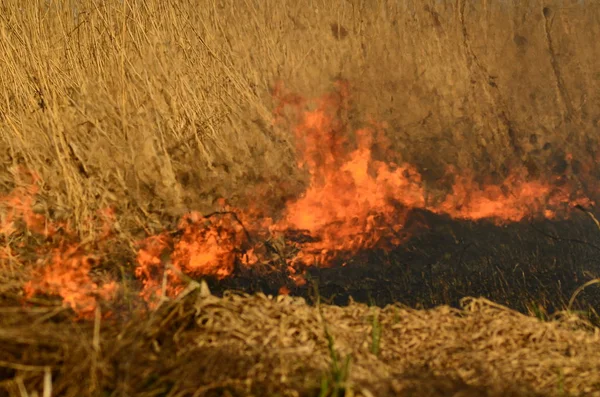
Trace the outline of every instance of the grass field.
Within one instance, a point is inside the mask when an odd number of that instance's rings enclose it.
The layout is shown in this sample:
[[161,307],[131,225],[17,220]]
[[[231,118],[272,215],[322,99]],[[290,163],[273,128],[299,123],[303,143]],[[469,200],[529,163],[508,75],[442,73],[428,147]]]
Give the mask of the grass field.
[[[466,299],[463,309],[440,308],[419,311],[404,307],[309,305],[287,295],[287,284],[304,285],[303,269],[329,261],[336,253],[370,249],[383,239],[398,247],[412,235],[409,212],[413,208],[464,222],[488,220],[503,227],[533,218],[569,218],[576,205],[594,216],[594,202],[600,198],[598,179],[600,108],[600,6],[574,1],[405,1],[243,0],[173,1],[91,0],[27,1],[5,0],[0,5],[0,393],[18,396],[48,395],[165,396],[203,395],[376,396],[600,395],[598,329],[569,311],[543,322],[482,299]],[[261,272],[282,287],[280,297],[226,295],[217,299],[196,283],[203,275],[223,280],[241,268]],[[201,270],[179,266],[177,261],[207,265]],[[175,297],[192,286],[199,287],[185,297]],[[345,193],[370,200],[349,201]]]

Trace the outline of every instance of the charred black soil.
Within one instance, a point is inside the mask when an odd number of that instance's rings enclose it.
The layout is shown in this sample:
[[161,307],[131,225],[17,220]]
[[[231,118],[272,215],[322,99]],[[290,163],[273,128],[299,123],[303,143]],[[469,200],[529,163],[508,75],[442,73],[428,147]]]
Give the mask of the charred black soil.
[[[481,296],[520,311],[529,313],[539,311],[540,315],[564,309],[575,290],[587,281],[600,276],[600,233],[591,218],[583,212],[575,212],[569,220],[557,220],[526,221],[499,226],[487,221],[474,222],[456,220],[418,210],[412,214],[424,226],[406,243],[392,250],[376,249],[362,252],[337,261],[337,265],[325,268],[307,267],[307,284],[298,287],[286,277],[285,270],[277,271],[260,267],[250,268],[239,267],[233,277],[223,280],[209,280],[210,289],[218,294],[228,290],[276,294],[284,284],[293,295],[303,296],[313,303],[316,298],[338,305],[346,305],[351,297],[355,301],[382,306],[397,302],[413,307],[431,308],[441,304],[457,307],[461,298],[468,296]],[[574,307],[585,310],[600,305],[600,291],[592,286],[577,296]]]

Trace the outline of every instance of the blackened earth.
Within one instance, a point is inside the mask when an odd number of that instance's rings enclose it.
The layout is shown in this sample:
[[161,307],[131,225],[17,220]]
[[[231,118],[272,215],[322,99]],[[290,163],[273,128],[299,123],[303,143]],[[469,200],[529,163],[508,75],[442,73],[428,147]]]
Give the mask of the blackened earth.
[[[366,251],[341,259],[338,265],[327,268],[309,267],[306,274],[308,282],[302,286],[297,286],[288,278],[282,265],[277,272],[263,267],[250,268],[238,267],[234,276],[225,280],[208,280],[211,291],[219,295],[228,290],[252,293],[259,292],[276,295],[282,286],[286,286],[292,295],[302,296],[314,303],[318,297],[321,301],[341,305],[347,304],[349,299],[379,306],[395,303],[424,308],[445,304],[458,307],[461,299],[466,296],[483,297],[523,312],[543,316],[566,308],[572,294],[586,282],[600,276],[600,230],[586,212],[576,211],[567,221],[531,220],[499,226],[487,221],[460,221],[422,211],[412,213],[413,220],[422,225],[406,243],[392,250],[376,249]],[[578,295],[572,309],[587,310],[600,307],[600,285],[591,285]]]

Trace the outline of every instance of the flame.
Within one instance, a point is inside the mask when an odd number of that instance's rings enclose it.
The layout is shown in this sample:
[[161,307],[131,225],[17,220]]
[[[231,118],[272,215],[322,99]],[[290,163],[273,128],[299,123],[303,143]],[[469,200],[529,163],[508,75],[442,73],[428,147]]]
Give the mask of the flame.
[[[141,295],[149,302],[151,306],[155,306],[162,297],[174,297],[183,289],[181,274],[198,277],[205,276],[212,276],[222,279],[232,274],[236,261],[249,265],[255,264],[258,259],[252,248],[242,252],[241,247],[248,242],[248,237],[242,225],[233,213],[220,213],[210,217],[205,217],[195,211],[183,217],[179,224],[177,232],[172,235],[168,233],[163,233],[157,236],[152,236],[139,243],[143,247],[138,251],[137,261],[138,265],[135,271],[137,277],[141,279],[144,285]],[[170,246],[172,252],[167,252]]]
[[4,197],[0,197],[0,209],[2,216],[0,216],[0,235],[10,235],[16,233],[17,229],[16,221],[22,220],[29,231],[48,237],[56,232],[56,227],[52,224],[47,222],[45,217],[41,214],[37,214],[33,210],[36,196],[39,192],[39,187],[37,183],[41,180],[35,172],[29,171],[20,168],[15,171],[18,186],[8,195]]
[[88,318],[92,317],[99,301],[107,301],[113,299],[117,291],[117,285],[115,281],[109,280],[102,284],[95,282],[90,275],[93,264],[98,263],[100,259],[98,256],[87,254],[77,246],[59,247],[52,250],[49,260],[38,260],[39,269],[34,272],[34,277],[24,285],[25,297],[30,298],[40,293],[62,297],[64,306],[69,307],[76,311],[80,317]]
[[[279,102],[274,111],[274,128],[290,128],[295,137],[298,168],[306,174],[306,187],[301,195],[285,202],[285,207],[276,217],[266,216],[268,203],[255,200],[249,209],[235,209],[220,201],[220,211],[206,216],[193,211],[183,217],[175,230],[152,235],[138,242],[134,274],[142,283],[140,296],[153,308],[163,299],[176,297],[183,289],[188,277],[208,276],[221,279],[232,276],[237,266],[252,266],[272,260],[265,241],[282,241],[286,247],[284,268],[289,278],[298,285],[306,283],[303,273],[307,266],[328,266],[359,251],[376,247],[389,248],[403,243],[414,233],[409,224],[411,212],[418,209],[459,219],[475,221],[487,220],[500,225],[529,219],[566,217],[574,207],[594,205],[592,201],[564,175],[534,178],[523,168],[513,168],[500,184],[481,181],[473,171],[448,168],[446,181],[450,181],[450,187],[442,194],[430,194],[444,189],[433,181],[425,181],[415,165],[382,161],[377,155],[389,151],[391,145],[385,138],[387,126],[373,122],[364,127],[353,130],[347,121],[351,101],[349,85],[341,81],[335,91],[320,98],[308,99],[285,92],[282,85],[277,85],[274,95]],[[68,224],[53,222],[33,210],[41,179],[34,173],[21,170],[15,173],[19,185],[8,195],[0,198],[0,238],[13,237],[24,227],[31,233],[53,238],[48,244],[37,249],[40,259],[33,263],[21,257],[21,262],[33,268],[30,279],[25,286],[26,297],[42,294],[61,296],[64,305],[73,309],[81,316],[89,316],[101,301],[116,299],[118,284],[108,276],[102,280],[93,275],[95,266],[104,260],[103,254],[96,251],[103,245],[83,244]],[[117,217],[114,209],[105,209],[89,220],[99,232],[98,241],[107,245],[119,237],[114,233]],[[0,258],[18,256],[18,251],[9,246],[0,252]],[[279,293],[288,294],[291,290],[283,285]],[[573,162],[573,154],[567,154],[565,161]],[[593,169],[589,164],[586,173]]]
[[[298,255],[289,262],[293,265],[298,263],[326,265],[342,252],[354,253],[358,250],[374,247],[382,243],[396,245],[403,243],[412,234],[405,227],[411,210],[422,209],[460,219],[476,221],[486,219],[498,224],[521,221],[527,218],[542,217],[550,219],[566,214],[577,205],[589,206],[593,203],[580,191],[560,181],[559,177],[547,181],[530,179],[525,169],[514,169],[501,184],[478,183],[473,172],[461,172],[449,167],[447,176],[454,180],[451,190],[440,200],[426,199],[425,183],[416,168],[409,164],[397,164],[375,160],[371,149],[378,144],[388,148],[381,126],[359,129],[351,135],[340,116],[348,112],[349,92],[347,84],[341,83],[336,92],[318,99],[315,110],[301,110],[310,102],[292,94],[283,95],[281,86],[277,87],[276,94],[282,103],[276,108],[276,118],[283,118],[287,104],[295,112],[301,114],[300,121],[294,129],[298,154],[298,166],[306,170],[310,176],[308,187],[300,198],[288,202],[282,219],[271,227],[271,231],[283,233],[290,230],[304,231],[311,238],[298,244],[300,248]],[[355,148],[348,150],[350,135],[355,137]],[[571,162],[572,156],[568,155],[566,160]]]
[[[9,245],[4,247],[2,256],[18,260],[29,270],[29,279],[24,286],[25,298],[31,298],[39,294],[61,296],[64,307],[70,307],[81,317],[88,317],[92,316],[99,302],[113,299],[118,289],[115,281],[107,278],[101,282],[92,277],[93,264],[101,264],[102,256],[86,252],[82,244],[77,242],[78,238],[69,225],[63,222],[52,222],[42,214],[35,213],[33,208],[40,189],[39,185],[41,178],[34,172],[20,168],[14,171],[18,185],[9,195],[0,198],[0,238],[15,240],[14,245],[22,252],[26,247],[35,251],[35,256],[40,258],[33,262],[25,258],[31,255],[20,255]],[[20,222],[30,234],[31,233],[45,237],[48,242],[50,237],[57,239],[57,247],[50,244],[35,247],[28,247],[26,240],[17,234],[21,231]],[[111,225],[114,219],[114,212],[111,208],[99,212],[100,226],[100,242],[111,234]]]
[[428,206],[430,211],[449,215],[454,218],[459,219],[474,220],[489,219],[499,224],[510,222],[518,222],[531,217],[544,217],[551,220],[562,214],[566,214],[577,205],[588,206],[593,202],[579,191],[572,194],[573,188],[567,184],[562,186],[548,182],[536,180],[527,180],[527,171],[523,169],[514,169],[500,185],[488,185],[480,186],[472,175],[457,175],[450,194],[440,204]]
[[356,149],[347,152],[344,148],[348,144],[343,123],[332,115],[343,102],[344,97],[328,96],[322,99],[315,110],[305,112],[302,122],[294,129],[299,153],[299,166],[306,169],[310,176],[309,186],[300,199],[288,203],[283,219],[270,229],[281,232],[290,229],[302,230],[315,237],[316,241],[303,244],[300,253],[295,259],[309,265],[318,263],[327,264],[337,252],[344,251],[354,252],[361,249],[374,247],[382,240],[391,240],[396,246],[408,237],[402,233],[409,209],[425,207],[424,192],[420,175],[415,168],[407,164],[399,165],[373,160],[372,153],[375,132],[367,127],[356,131]]

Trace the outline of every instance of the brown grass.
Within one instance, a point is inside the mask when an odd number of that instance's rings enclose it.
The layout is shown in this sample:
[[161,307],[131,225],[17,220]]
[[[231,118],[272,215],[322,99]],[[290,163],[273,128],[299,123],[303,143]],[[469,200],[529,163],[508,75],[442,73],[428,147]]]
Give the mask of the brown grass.
[[[570,151],[582,163],[597,154],[596,130],[600,119],[600,81],[597,75],[600,6],[564,6],[562,1],[497,2],[380,2],[268,1],[147,2],[82,0],[72,2],[4,1],[0,21],[2,74],[0,78],[0,137],[3,185],[10,185],[9,167],[24,163],[44,176],[47,199],[37,209],[76,220],[83,234],[87,227],[83,222],[94,209],[112,205],[119,207],[124,229],[152,227],[162,215],[179,215],[189,209],[209,210],[217,198],[224,197],[239,205],[248,199],[247,190],[257,184],[264,185],[274,206],[303,187],[295,167],[290,133],[272,126],[273,88],[280,81],[289,91],[311,96],[326,92],[336,78],[349,81],[352,88],[352,112],[346,116],[352,125],[363,125],[371,120],[386,123],[393,147],[387,156],[415,163],[428,179],[439,177],[447,164],[500,176],[513,164],[526,164],[533,175],[544,172]],[[431,156],[433,146],[439,155]]]
[[[443,306],[425,312],[392,305],[382,309],[354,303],[344,308],[330,305],[308,306],[302,298],[229,295],[223,298],[214,297],[202,286],[184,298],[165,305],[156,312],[120,323],[104,320],[76,323],[59,308],[35,309],[3,308],[0,312],[0,389],[19,396],[19,388],[42,393],[46,374],[46,391],[51,386],[53,395],[70,396],[99,395],[158,396],[243,396],[330,396],[333,389],[332,358],[350,359],[349,375],[338,382],[348,396],[539,396],[600,395],[600,354],[599,333],[575,316],[565,314],[550,322],[543,322],[482,299],[464,299],[462,311]],[[380,330],[379,352],[373,350],[373,326]],[[334,345],[328,346],[328,334]]]
[[[597,158],[600,117],[600,23],[600,7],[571,5],[559,0],[516,2],[423,1],[225,0],[203,1],[3,1],[0,8],[0,193],[13,189],[18,165],[39,172],[44,187],[35,209],[52,219],[73,221],[83,239],[95,233],[86,221],[98,208],[116,207],[123,240],[158,229],[188,210],[210,211],[219,197],[241,206],[257,197],[248,193],[260,184],[266,201],[274,208],[302,189],[302,177],[296,169],[291,134],[272,125],[273,91],[279,81],[289,91],[313,97],[331,89],[334,80],[347,80],[352,88],[351,112],[345,116],[351,126],[385,122],[392,147],[380,156],[414,163],[429,181],[442,176],[446,164],[502,177],[512,165],[524,164],[533,176],[560,167],[565,153],[575,154],[574,168]],[[323,313],[289,297],[275,301],[261,296],[224,298],[196,295],[120,325],[105,321],[74,323],[70,315],[57,308],[15,308],[14,290],[23,280],[17,263],[8,259],[0,261],[0,297],[11,295],[0,310],[0,383],[7,393],[22,396],[52,388],[55,395],[319,395],[321,378],[328,379],[332,365],[324,325],[328,328],[341,358],[352,357],[346,395],[551,395],[580,395],[600,391],[598,330],[568,330],[569,318],[545,324],[482,300],[470,300],[461,312],[442,307],[430,311],[384,308],[322,306]],[[372,353],[372,327],[379,322],[382,330],[379,356]],[[378,321],[369,318],[379,311]]]

